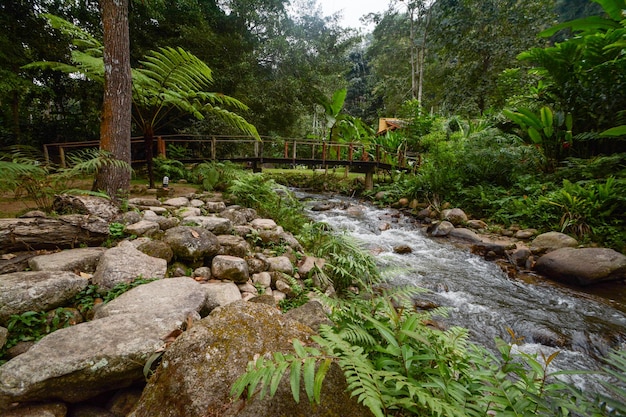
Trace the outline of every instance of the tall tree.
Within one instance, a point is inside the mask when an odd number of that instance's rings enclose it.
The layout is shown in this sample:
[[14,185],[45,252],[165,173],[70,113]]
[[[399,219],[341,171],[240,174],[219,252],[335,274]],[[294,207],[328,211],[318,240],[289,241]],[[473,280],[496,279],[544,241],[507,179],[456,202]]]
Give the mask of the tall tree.
[[[128,0],[100,0],[100,6],[102,15],[104,48],[104,94],[100,138],[100,149],[110,152],[114,159],[126,162],[130,167],[131,157],[131,146],[130,142],[131,132],[132,82],[131,73],[129,31],[128,18]],[[113,164],[105,164],[97,173],[93,189],[104,191],[113,198],[117,198],[119,193],[126,194],[130,186],[130,173],[129,168]]]
[[491,107],[501,107],[504,103],[497,102],[494,96],[499,76],[504,69],[518,66],[516,56],[527,48],[546,44],[537,38],[537,34],[554,22],[554,0],[438,0],[433,6],[431,38],[433,42],[435,60],[429,65],[428,78],[438,89],[430,104],[449,111],[456,111],[471,115],[479,114]]

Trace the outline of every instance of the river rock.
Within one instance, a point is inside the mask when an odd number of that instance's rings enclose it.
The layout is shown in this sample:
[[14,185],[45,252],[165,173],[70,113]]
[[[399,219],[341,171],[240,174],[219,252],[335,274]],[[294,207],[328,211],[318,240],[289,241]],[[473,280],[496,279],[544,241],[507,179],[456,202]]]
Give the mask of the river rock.
[[156,222],[145,220],[138,221],[140,222],[127,225],[124,230],[127,234],[131,235],[140,236],[150,236],[154,234],[160,230],[160,225]]
[[393,247],[393,252],[399,254],[407,254],[412,253],[412,249],[409,245],[403,244],[401,245],[397,245]]
[[484,229],[486,229],[488,225],[484,221],[475,219],[471,220],[468,220],[466,224],[469,228],[477,230]]
[[159,207],[163,204],[158,199],[152,198],[144,198],[138,197],[140,198],[132,198],[128,200],[129,205],[140,206],[149,207],[153,206],[155,207]]
[[238,257],[245,258],[250,255],[251,251],[250,244],[243,238],[239,236],[231,235],[218,235],[217,238],[219,242],[220,246],[219,255],[229,255]]
[[218,279],[234,281],[236,283],[245,283],[249,278],[249,271],[247,262],[242,258],[226,255],[218,255],[213,260],[211,266],[211,271],[213,276]]
[[101,258],[92,279],[92,283],[104,289],[111,289],[116,285],[120,283],[129,283],[140,277],[146,279],[155,278],[159,279],[164,277],[167,269],[167,261],[162,259],[149,256],[136,249],[132,243],[127,241],[123,241],[117,246],[106,251]]
[[216,217],[208,216],[192,216],[185,219],[186,222],[192,222],[198,224],[199,226],[208,230],[212,233],[216,235],[224,235],[229,234],[233,231],[233,226],[230,220],[225,218]]
[[575,239],[563,233],[557,232],[548,232],[538,236],[532,241],[530,249],[533,254],[540,254],[552,251],[557,249],[569,247],[574,248],[578,246],[578,241]]
[[289,275],[293,274],[293,266],[289,258],[285,256],[280,256],[278,257],[274,257],[268,258],[269,266],[269,271],[272,272],[276,271],[277,272],[281,272],[285,274]]
[[206,307],[208,310],[212,310],[218,307],[223,306],[241,300],[242,297],[237,285],[231,282],[212,282],[201,285],[206,294]]
[[164,259],[168,264],[173,258],[173,252],[167,243],[160,240],[148,240],[138,245],[137,244],[137,249],[143,253],[149,256],[156,258]]
[[88,280],[68,271],[27,271],[0,275],[0,325],[5,324],[12,314],[21,314],[28,311],[47,311],[66,304],[89,284]]
[[467,216],[463,210],[459,208],[452,208],[454,209],[442,210],[442,220],[446,220],[456,226],[465,224],[468,220]]
[[275,221],[271,219],[261,218],[257,218],[259,219],[254,219],[250,224],[251,227],[258,230],[273,230],[277,228],[277,225]]
[[305,255],[302,259],[298,266],[298,272],[302,277],[306,277],[312,270],[316,269],[322,270],[326,263],[326,259],[320,258]]
[[448,234],[448,236],[454,238],[474,243],[482,241],[480,237],[477,233],[472,230],[465,228],[453,228]]
[[434,223],[427,228],[427,233],[434,237],[441,237],[446,236],[454,229],[454,225],[450,222],[445,220],[440,222]]
[[189,199],[185,197],[178,197],[174,198],[170,198],[163,202],[163,205],[173,207],[179,208],[187,206],[189,203]]
[[535,266],[536,270],[543,275],[553,279],[576,285],[588,285],[600,282],[626,279],[626,256],[614,250],[607,248],[560,248],[540,257]]
[[207,201],[204,206],[205,210],[209,213],[219,213],[224,210],[226,209],[226,207],[225,203],[221,201],[217,202]]
[[36,256],[28,260],[28,264],[32,271],[37,271],[50,270],[68,271],[94,272],[101,256],[106,250],[106,248],[98,247],[92,248],[82,248],[65,250],[50,254]]
[[275,397],[270,399],[267,395],[262,399],[255,397],[249,400],[231,399],[230,389],[235,380],[245,371],[248,362],[260,355],[268,355],[272,352],[293,352],[291,340],[296,338],[306,343],[313,332],[309,327],[285,317],[275,308],[264,304],[239,301],[213,311],[210,316],[194,324],[192,329],[182,334],[163,355],[162,364],[145,389],[137,407],[128,417],[168,417],[172,416],[203,417],[214,415],[225,417],[264,417],[297,416],[319,417],[323,416],[364,417],[371,415],[368,410],[358,404],[346,391],[345,379],[337,367],[332,366],[324,382],[320,405],[312,405],[304,397],[297,405],[291,395],[288,377],[283,378]]
[[244,225],[254,220],[257,216],[256,211],[252,209],[243,208],[238,206],[231,206],[220,212],[221,217],[229,219],[233,225]]
[[535,229],[530,228],[532,229],[526,229],[518,230],[518,231],[514,233],[514,237],[518,239],[524,240],[529,239],[538,233],[539,232]]
[[194,261],[213,256],[219,252],[219,243],[216,236],[209,231],[201,227],[177,226],[166,231],[163,240],[171,247],[175,257],[179,259]]

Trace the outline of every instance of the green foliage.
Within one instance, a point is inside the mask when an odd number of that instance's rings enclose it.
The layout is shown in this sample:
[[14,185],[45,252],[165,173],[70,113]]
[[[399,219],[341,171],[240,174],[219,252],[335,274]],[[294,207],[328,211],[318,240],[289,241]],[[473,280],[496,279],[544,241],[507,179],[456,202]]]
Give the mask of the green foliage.
[[[34,201],[40,210],[50,210],[55,194],[70,193],[77,191],[71,188],[78,180],[94,175],[104,166],[114,166],[123,169],[133,170],[128,164],[112,157],[110,153],[102,150],[94,149],[89,149],[68,153],[66,158],[67,168],[58,167],[47,163],[39,152],[31,147],[21,146],[13,146],[0,153],[0,167],[4,168],[6,175],[0,189],[14,192],[17,198],[24,196]],[[81,190],[80,193],[105,196],[101,193]]]
[[231,184],[231,182],[243,174],[243,170],[238,166],[228,161],[222,162],[213,162],[204,162],[196,165],[192,170],[190,177],[194,183],[201,184],[203,189],[207,191],[224,191],[228,189]]
[[154,168],[155,174],[157,178],[161,178],[167,176],[170,180],[175,181],[182,179],[187,179],[188,175],[187,169],[183,163],[175,159],[167,159],[160,155],[153,159]]
[[273,181],[266,178],[261,174],[254,174],[241,172],[239,176],[231,182],[227,192],[237,203],[247,207],[254,208],[262,216],[267,216],[275,219],[284,229],[296,234],[307,220],[303,213],[303,208],[300,202],[294,197],[292,193],[283,186],[277,184]]
[[562,158],[565,149],[571,147],[573,140],[572,130],[573,124],[573,119],[570,113],[566,115],[562,112],[554,112],[549,106],[543,106],[537,114],[528,109],[521,108],[516,112],[506,109],[502,112],[514,122],[519,125],[523,132],[522,137],[526,138],[530,143],[540,147],[546,157],[547,163],[544,169],[547,172],[552,172],[555,168],[554,163]]
[[326,261],[323,271],[320,271],[323,280],[332,283],[336,291],[341,294],[346,292],[348,288],[359,283],[365,286],[378,279],[379,275],[374,259],[362,246],[359,242],[345,233],[339,234],[332,231],[325,223],[306,223],[301,228],[297,237],[307,252]]
[[604,132],[605,137],[623,137],[623,112],[626,108],[626,59],[624,52],[626,45],[626,23],[622,11],[626,6],[625,0],[597,0],[605,12],[606,16],[591,16],[556,25],[540,34],[545,37],[553,36],[565,28],[573,34],[564,41],[545,48],[534,48],[520,54],[519,58],[533,64],[532,72],[538,75],[545,85],[545,95],[553,107],[572,114],[579,132]]
[[294,278],[285,275],[284,277],[289,283],[293,293],[288,297],[280,301],[279,306],[283,312],[299,307],[305,304],[309,301],[309,293],[314,289],[313,281],[310,279],[303,280],[302,284]]
[[312,337],[316,347],[305,346],[301,341],[293,340],[293,353],[274,353],[249,363],[247,370],[233,385],[231,392],[236,398],[247,391],[247,397],[274,395],[281,380],[287,376],[295,400],[299,401],[302,384],[310,402],[319,402],[324,376],[333,362],[343,370],[351,395],[377,416],[406,415],[450,416],[476,416],[492,415],[523,416],[548,415],[552,416],[587,415],[602,415],[623,396],[624,379],[622,371],[626,365],[623,352],[611,356],[610,361],[615,367],[604,371],[620,383],[610,388],[612,396],[597,396],[591,392],[584,393],[558,378],[563,372],[550,372],[551,365],[558,353],[534,355],[516,353],[515,344],[518,340],[512,332],[513,344],[498,340],[498,356],[468,341],[467,330],[455,327],[444,331],[429,327],[431,314],[442,314],[441,310],[430,313],[414,311],[410,299],[423,290],[416,288],[387,288],[382,280],[377,282],[360,296],[354,295],[347,300],[322,298],[332,309],[333,326],[321,326],[319,336]]

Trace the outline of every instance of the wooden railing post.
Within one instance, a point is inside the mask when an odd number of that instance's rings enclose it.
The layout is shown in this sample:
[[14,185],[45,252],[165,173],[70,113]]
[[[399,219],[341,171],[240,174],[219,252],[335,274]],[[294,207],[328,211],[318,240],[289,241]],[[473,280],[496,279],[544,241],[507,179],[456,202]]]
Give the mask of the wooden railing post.
[[63,146],[59,146],[60,165],[61,165],[62,168],[66,168],[66,161],[64,148]]
[[289,143],[287,142],[285,142],[284,147],[284,158],[287,159],[288,159],[289,155],[288,157],[289,152],[288,151],[289,147]]
[[296,154],[297,143],[294,139],[293,145],[292,158],[292,163],[294,166],[295,167],[297,152]]
[[48,148],[46,144],[44,144],[43,147],[44,156],[46,164],[49,165],[50,160],[49,159],[49,153]]
[[216,138],[217,137],[213,136],[211,138],[211,157],[212,161],[215,161],[216,159]]
[[322,160],[324,165],[325,165],[327,149],[327,145],[326,141],[324,141],[322,147]]
[[354,146],[352,142],[349,145],[348,159],[351,163],[353,159],[353,156]]

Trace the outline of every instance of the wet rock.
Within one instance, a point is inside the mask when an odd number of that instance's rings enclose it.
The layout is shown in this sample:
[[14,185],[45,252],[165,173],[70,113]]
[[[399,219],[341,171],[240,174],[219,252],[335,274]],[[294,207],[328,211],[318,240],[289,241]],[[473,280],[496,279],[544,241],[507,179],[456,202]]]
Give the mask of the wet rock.
[[427,232],[430,236],[437,237],[443,237],[448,235],[454,229],[454,225],[448,221],[445,220],[440,222],[434,223],[429,226]]
[[531,255],[531,251],[527,248],[522,248],[514,250],[510,253],[510,259],[512,263],[518,267],[525,268],[528,260]]
[[0,325],[5,324],[11,315],[23,313],[29,311],[47,311],[67,304],[82,290],[87,287],[89,281],[71,272],[65,271],[26,271],[0,275]]
[[405,254],[412,253],[412,248],[408,245],[398,245],[393,247],[393,251],[398,254]]
[[579,244],[577,240],[565,234],[558,232],[548,232],[538,236],[532,241],[530,249],[533,254],[541,254],[562,248],[570,247],[571,248],[576,248]]
[[481,240],[480,236],[473,231],[469,229],[463,228],[456,228],[451,230],[448,234],[449,237],[458,239],[469,242],[480,242]]
[[535,266],[536,270],[549,278],[575,285],[589,285],[600,282],[626,279],[626,256],[611,249],[605,248],[562,248],[550,252],[540,257]]
[[102,288],[111,289],[116,285],[120,283],[129,283],[140,277],[145,279],[154,278],[164,278],[167,270],[167,261],[162,259],[149,256],[138,250],[134,246],[131,242],[123,241],[118,246],[108,250],[102,255],[92,279],[92,283],[97,285]]
[[332,209],[335,208],[335,203],[329,202],[316,202],[311,208],[312,211],[327,211]]

